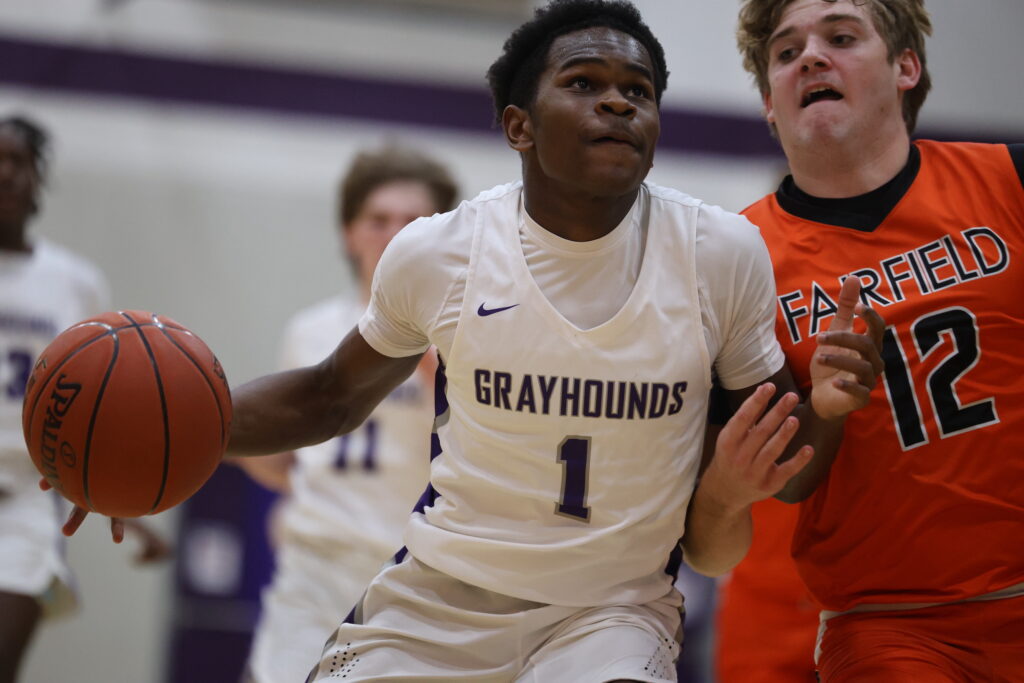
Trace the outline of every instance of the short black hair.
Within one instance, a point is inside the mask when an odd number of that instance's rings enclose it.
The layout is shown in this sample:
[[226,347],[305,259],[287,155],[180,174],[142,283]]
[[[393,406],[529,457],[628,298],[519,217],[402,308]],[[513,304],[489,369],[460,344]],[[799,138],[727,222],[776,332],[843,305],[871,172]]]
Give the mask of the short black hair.
[[545,7],[537,9],[533,18],[516,29],[505,42],[501,56],[492,64],[487,73],[497,121],[500,123],[504,109],[510,104],[526,108],[531,105],[536,94],[538,79],[545,68],[550,47],[556,38],[569,33],[593,27],[607,27],[632,36],[646,48],[654,68],[655,101],[660,105],[661,96],[667,85],[668,72],[663,48],[632,4],[624,0],[553,0]]
[[50,137],[46,130],[38,123],[26,117],[19,115],[10,115],[0,119],[0,129],[11,128],[24,139],[25,144],[29,151],[38,178],[40,182],[44,181],[50,155]]

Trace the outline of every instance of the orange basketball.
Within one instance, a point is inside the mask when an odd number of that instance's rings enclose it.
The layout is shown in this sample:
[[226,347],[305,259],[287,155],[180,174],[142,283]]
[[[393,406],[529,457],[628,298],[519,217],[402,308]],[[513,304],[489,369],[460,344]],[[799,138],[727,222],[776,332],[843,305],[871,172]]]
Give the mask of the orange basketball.
[[227,444],[232,408],[227,380],[217,358],[200,338],[173,320],[145,311],[118,311],[82,321],[62,332],[39,357],[29,378],[23,408],[23,431],[32,459],[45,479],[66,498],[83,508],[110,516],[133,517],[160,512],[185,500],[205,483],[219,463]]

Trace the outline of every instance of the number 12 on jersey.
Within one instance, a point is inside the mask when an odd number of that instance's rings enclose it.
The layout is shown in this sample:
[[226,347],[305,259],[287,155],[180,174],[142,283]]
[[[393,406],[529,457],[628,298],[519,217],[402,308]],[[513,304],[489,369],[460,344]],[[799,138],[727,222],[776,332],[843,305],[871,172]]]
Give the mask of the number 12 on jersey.
[[555,504],[555,510],[557,514],[589,522],[590,509],[586,504],[591,437],[568,436],[559,444],[557,459],[562,463],[563,469],[562,485],[560,501]]
[[[999,422],[993,398],[987,398],[964,406],[957,395],[955,383],[976,365],[981,355],[977,320],[970,310],[960,307],[953,307],[922,316],[911,325],[910,333],[919,358],[924,359],[942,346],[944,338],[953,349],[928,376],[925,390],[935,415],[941,439]],[[921,402],[915,389],[906,354],[901,341],[894,328],[889,326],[884,332],[882,354],[885,367],[884,382],[901,445],[905,451],[929,442],[921,410]]]

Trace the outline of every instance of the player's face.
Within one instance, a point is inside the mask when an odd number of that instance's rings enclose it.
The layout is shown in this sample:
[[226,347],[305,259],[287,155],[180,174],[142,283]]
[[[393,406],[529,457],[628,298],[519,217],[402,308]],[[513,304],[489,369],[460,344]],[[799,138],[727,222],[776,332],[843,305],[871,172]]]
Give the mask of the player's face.
[[357,262],[360,279],[368,284],[385,247],[402,228],[419,217],[431,215],[437,211],[431,191],[424,183],[413,180],[400,180],[380,185],[368,195],[359,212],[343,230],[345,245],[348,255]]
[[36,206],[35,198],[39,181],[30,150],[23,137],[18,131],[10,127],[0,126],[0,225],[20,227],[35,210]]
[[599,26],[564,35],[556,39],[549,50],[547,67],[539,78],[536,96],[528,114],[534,163],[546,180],[601,197],[622,196],[634,191],[646,176],[652,165],[655,146],[660,133],[660,120],[653,79],[654,68],[646,49],[631,35]]
[[849,1],[795,0],[785,9],[769,43],[768,80],[770,93],[764,98],[767,120],[776,126],[780,140],[787,150],[794,147],[848,140],[869,141],[871,136],[888,135],[902,127],[902,93],[915,86],[920,75],[920,65],[915,54],[909,50],[890,61],[886,44],[873,24],[869,7]]

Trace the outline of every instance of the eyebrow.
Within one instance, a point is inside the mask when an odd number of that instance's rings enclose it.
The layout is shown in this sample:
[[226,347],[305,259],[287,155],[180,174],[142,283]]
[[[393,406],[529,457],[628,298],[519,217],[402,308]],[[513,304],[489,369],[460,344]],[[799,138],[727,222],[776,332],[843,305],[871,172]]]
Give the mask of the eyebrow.
[[[842,14],[836,13],[827,15],[822,19],[820,23],[829,24],[833,24],[845,21],[853,21],[864,26],[864,20],[859,16],[852,14]],[[791,26],[771,36],[766,43],[766,47],[770,48],[773,43],[788,36],[796,31],[795,27]]]
[[[571,58],[559,65],[558,70],[559,72],[567,70],[579,65],[588,64],[595,64],[603,66],[609,66],[608,62],[605,58],[590,56],[579,56]],[[629,70],[638,73],[653,82],[654,80],[653,75],[650,70],[642,64],[635,62],[630,62],[625,66]]]

